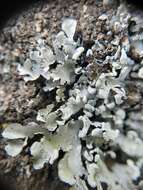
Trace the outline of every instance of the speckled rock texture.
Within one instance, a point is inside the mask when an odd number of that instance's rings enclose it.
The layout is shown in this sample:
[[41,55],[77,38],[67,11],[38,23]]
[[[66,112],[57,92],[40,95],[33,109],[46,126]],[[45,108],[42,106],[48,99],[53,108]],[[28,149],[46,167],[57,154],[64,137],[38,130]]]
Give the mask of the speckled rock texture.
[[[5,127],[7,123],[16,122],[25,125],[29,122],[36,121],[36,116],[39,109],[45,108],[47,104],[51,102],[47,93],[41,90],[43,86],[43,79],[39,78],[37,81],[25,83],[22,76],[18,75],[17,66],[17,62],[23,62],[28,54],[29,47],[35,48],[36,44],[35,39],[39,37],[44,38],[48,45],[52,40],[52,36],[60,30],[63,17],[74,17],[78,22],[77,35],[82,37],[87,47],[93,43],[93,39],[98,39],[109,42],[105,46],[103,53],[95,52],[94,56],[100,61],[103,61],[107,55],[111,55],[117,48],[113,49],[113,46],[109,43],[113,37],[112,35],[105,35],[110,28],[108,27],[108,23],[105,23],[103,19],[98,19],[101,14],[107,14],[109,19],[114,17],[116,15],[119,3],[115,1],[116,2],[110,4],[105,1],[95,0],[69,0],[71,1],[63,0],[48,0],[50,1],[39,2],[30,6],[27,10],[20,12],[8,21],[0,32],[0,130],[2,131]],[[56,163],[52,166],[46,166],[40,170],[34,170],[32,167],[30,157],[24,152],[15,158],[8,157],[4,149],[5,140],[0,137],[0,180],[10,183],[10,189],[22,190],[68,190],[71,188],[66,184],[60,182],[57,173],[57,167]],[[140,109],[134,106],[140,101],[142,92],[138,89],[136,85],[130,84],[129,89],[130,93],[128,99],[130,105],[135,107],[135,109]],[[91,77],[97,75],[105,69],[110,69],[108,68],[103,68],[95,66],[97,68],[91,68]],[[128,31],[125,30],[120,33],[116,34],[118,38],[128,35]],[[135,52],[131,55],[134,60],[138,60],[140,59]],[[122,164],[124,162],[124,156],[118,155]],[[139,190],[137,186],[134,186],[134,190]],[[129,11],[132,11],[133,8],[129,6]],[[109,166],[113,164],[107,160]]]

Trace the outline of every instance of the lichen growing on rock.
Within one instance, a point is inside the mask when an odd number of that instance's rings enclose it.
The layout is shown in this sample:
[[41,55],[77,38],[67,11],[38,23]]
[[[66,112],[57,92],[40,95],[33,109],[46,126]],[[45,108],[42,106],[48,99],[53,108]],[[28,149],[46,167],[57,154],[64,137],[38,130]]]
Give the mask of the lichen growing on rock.
[[[126,39],[119,40],[115,34],[119,32],[124,32],[127,30],[129,21],[132,22],[131,15],[125,11],[122,15],[120,7],[117,17],[109,21],[107,15],[100,15],[99,20],[107,20],[113,29],[115,37],[110,43],[114,46],[114,50],[111,55],[106,56],[104,61],[96,60],[96,52],[101,53],[104,49],[104,43],[98,39],[93,39],[94,43],[90,48],[84,47],[84,39],[75,39],[74,36],[76,31],[77,21],[73,18],[64,18],[62,24],[62,30],[55,37],[52,45],[47,45],[45,41],[40,37],[37,41],[36,50],[30,49],[29,56],[24,63],[18,65],[19,75],[22,75],[25,82],[34,81],[43,76],[45,84],[42,90],[49,94],[55,91],[55,97],[48,96],[53,98],[53,102],[49,104],[44,108],[39,110],[37,114],[37,123],[31,122],[26,127],[18,123],[10,123],[1,135],[8,140],[5,149],[10,156],[16,156],[26,149],[24,148],[29,146],[29,151],[32,158],[34,169],[40,169],[47,163],[52,165],[59,157],[60,151],[62,154],[58,162],[58,175],[61,180],[79,190],[87,190],[93,188],[104,190],[103,186],[107,186],[107,189],[114,190],[123,190],[133,189],[132,184],[128,184],[128,180],[137,180],[140,176],[140,169],[143,163],[143,151],[142,130],[140,126],[142,123],[142,116],[140,112],[133,115],[132,111],[128,112],[130,94],[128,89],[128,85],[131,76],[141,79],[143,79],[142,64],[137,64],[129,55],[130,48],[136,48],[139,59],[142,60],[142,51],[137,51],[142,48],[142,41],[138,37],[135,41],[132,35],[125,35]],[[117,161],[119,153],[127,155],[126,164],[121,166]],[[106,163],[107,157],[113,161],[112,167]],[[133,33],[140,29],[137,23],[137,27],[131,28]],[[32,138],[41,133],[40,140]],[[32,144],[29,144],[29,139],[33,139]],[[140,134],[135,126],[141,130]],[[126,131],[124,127],[129,127]]]

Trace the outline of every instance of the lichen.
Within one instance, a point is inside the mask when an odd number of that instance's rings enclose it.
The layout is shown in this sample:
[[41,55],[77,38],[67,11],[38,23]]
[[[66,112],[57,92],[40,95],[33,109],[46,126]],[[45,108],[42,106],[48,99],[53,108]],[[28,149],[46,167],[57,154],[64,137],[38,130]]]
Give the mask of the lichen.
[[[143,155],[143,143],[142,139],[135,129],[136,123],[141,126],[143,120],[141,114],[134,116],[127,112],[129,94],[127,85],[130,74],[133,71],[136,64],[134,60],[128,55],[130,47],[129,40],[125,41],[116,41],[117,35],[111,43],[115,49],[111,55],[106,56],[105,60],[101,63],[94,56],[95,51],[103,51],[104,47],[99,40],[95,39],[95,43],[88,49],[84,47],[83,39],[74,40],[74,36],[76,31],[77,21],[72,18],[64,18],[62,25],[62,30],[55,37],[53,41],[53,45],[47,45],[43,39],[38,39],[36,50],[29,49],[29,58],[26,59],[23,65],[19,64],[18,69],[20,76],[21,74],[26,82],[31,81],[35,82],[41,75],[46,83],[42,90],[49,94],[55,90],[56,92],[53,102],[46,105],[48,106],[37,111],[36,123],[28,123],[26,127],[16,123],[9,124],[1,135],[8,140],[5,149],[9,155],[15,156],[21,153],[28,146],[32,157],[33,165],[34,169],[41,169],[47,163],[52,165],[59,157],[59,151],[63,154],[58,163],[58,175],[61,180],[71,185],[78,190],[87,190],[91,188],[96,188],[99,190],[103,190],[102,183],[107,184],[107,189],[116,190],[129,190],[128,185],[120,179],[120,170],[118,175],[117,170],[121,168],[118,163],[112,166],[111,170],[107,167],[106,158],[108,157],[115,162],[118,156],[118,150],[122,154],[126,154],[127,158],[127,166],[122,165],[122,172],[126,179],[130,178],[135,180],[139,177],[140,172],[137,166],[141,161],[139,162]],[[127,29],[130,16],[127,12],[120,15],[120,8],[116,19],[111,20],[110,25],[113,29],[115,33],[119,32],[124,33]],[[140,66],[136,76],[141,79],[143,78],[142,64]],[[99,20],[105,21],[109,19],[106,14],[99,16]],[[41,134],[40,141],[34,138],[37,134]],[[124,134],[124,128],[128,125],[128,131]],[[136,47],[133,39],[131,39],[132,46]],[[30,145],[28,139],[33,139]],[[143,48],[140,46],[141,40],[138,45],[138,48]],[[142,58],[142,52],[138,51],[138,52]],[[87,62],[90,57],[92,61]],[[128,114],[128,119],[125,118]],[[90,71],[92,71],[92,78]],[[143,136],[143,130],[141,135]]]

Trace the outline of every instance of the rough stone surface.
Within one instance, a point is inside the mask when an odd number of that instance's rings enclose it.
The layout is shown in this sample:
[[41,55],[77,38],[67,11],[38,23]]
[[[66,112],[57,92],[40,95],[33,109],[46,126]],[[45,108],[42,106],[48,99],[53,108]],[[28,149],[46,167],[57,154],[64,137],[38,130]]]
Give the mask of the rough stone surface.
[[[107,25],[104,25],[104,22],[99,22],[98,17],[104,13],[108,13],[112,17],[116,12],[116,8],[117,4],[110,6],[103,5],[102,1],[88,0],[70,0],[67,4],[67,0],[56,0],[54,1],[50,0],[43,3],[43,2],[33,5],[26,11],[20,13],[10,20],[9,20],[0,33],[0,55],[5,54],[4,59],[0,59],[0,123],[1,131],[5,124],[11,122],[18,122],[24,124],[30,121],[35,121],[37,110],[46,106],[49,101],[48,97],[46,93],[41,92],[40,88],[43,84],[40,78],[36,83],[32,82],[27,84],[23,81],[22,77],[18,75],[14,62],[22,62],[26,57],[29,47],[35,47],[35,40],[36,36],[42,35],[46,40],[48,44],[50,44],[52,36],[60,30],[62,18],[68,16],[76,18],[78,21],[77,35],[82,35],[87,45],[90,40],[97,38],[102,38],[106,41],[107,36],[104,36],[104,31],[108,30]],[[56,168],[46,166],[42,169],[38,171],[34,171],[31,166],[28,156],[22,155],[16,158],[11,158],[6,155],[3,149],[4,141],[5,140],[1,139],[0,146],[0,176],[2,180],[10,181],[11,185],[17,190],[21,189],[26,190],[65,190],[70,188],[67,185],[59,181]],[[10,64],[10,72],[4,72],[4,64]],[[105,51],[105,54],[99,55],[101,59],[105,57],[108,52]],[[107,50],[110,50],[110,44],[108,44]],[[102,30],[102,37],[101,33]]]

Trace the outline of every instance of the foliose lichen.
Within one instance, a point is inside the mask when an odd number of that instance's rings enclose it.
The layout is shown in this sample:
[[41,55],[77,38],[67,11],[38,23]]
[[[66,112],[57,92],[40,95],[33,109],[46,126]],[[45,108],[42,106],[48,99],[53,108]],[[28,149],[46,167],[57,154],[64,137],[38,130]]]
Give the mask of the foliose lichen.
[[[128,179],[136,180],[140,175],[140,168],[143,163],[143,132],[141,128],[143,120],[142,113],[138,112],[135,115],[132,111],[128,112],[129,107],[128,102],[131,98],[128,87],[130,73],[135,79],[135,77],[143,79],[143,69],[142,64],[136,64],[134,60],[129,56],[129,50],[131,47],[136,49],[139,57],[142,60],[143,41],[138,37],[126,36],[127,40],[118,40],[116,34],[113,41],[109,42],[114,45],[116,50],[113,55],[108,55],[102,63],[99,63],[94,56],[94,52],[99,50],[102,51],[103,45],[100,40],[94,39],[94,45],[87,49],[83,46],[83,39],[74,40],[74,36],[76,31],[77,21],[73,18],[65,18],[62,23],[62,29],[55,37],[51,46],[47,45],[43,39],[38,39],[36,50],[29,50],[29,56],[22,65],[18,65],[19,74],[23,76],[25,82],[37,80],[41,76],[45,79],[45,84],[43,90],[50,94],[54,89],[57,93],[53,103],[49,104],[44,108],[38,111],[37,116],[37,122],[30,123],[26,126],[16,123],[9,124],[2,134],[3,137],[7,139],[6,151],[11,156],[15,156],[21,153],[28,144],[28,139],[32,139],[36,134],[42,134],[40,141],[35,140],[29,148],[33,163],[34,169],[40,169],[47,163],[52,165],[59,156],[59,151],[62,151],[63,155],[58,164],[58,174],[60,179],[78,190],[87,190],[91,188],[95,188],[99,190],[103,190],[103,183],[107,185],[107,189],[116,190],[128,190],[129,187],[127,183]],[[110,24],[116,32],[124,32],[128,26],[128,21],[138,22],[138,19],[131,18],[131,15],[125,11],[121,14],[121,8],[117,12],[117,17],[110,21]],[[125,165],[115,162],[118,156],[118,151],[127,156],[127,160]],[[111,171],[107,166],[105,161],[107,157],[115,161]],[[139,30],[140,22],[131,29],[134,33]],[[99,19],[108,20],[108,15],[101,15]],[[124,128],[128,125],[128,130],[124,134]],[[137,129],[142,131],[138,133]]]

